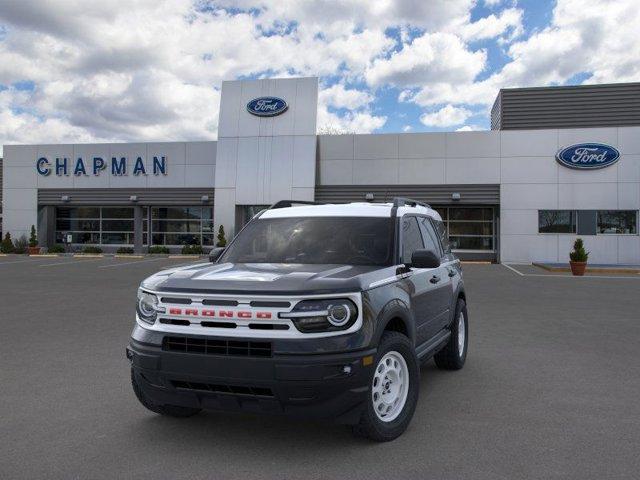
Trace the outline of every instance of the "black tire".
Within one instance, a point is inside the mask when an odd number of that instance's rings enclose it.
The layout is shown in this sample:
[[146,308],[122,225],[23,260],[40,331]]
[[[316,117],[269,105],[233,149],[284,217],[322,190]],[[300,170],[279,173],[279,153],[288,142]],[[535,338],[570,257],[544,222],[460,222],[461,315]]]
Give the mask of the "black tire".
[[[434,356],[435,363],[438,368],[446,370],[458,370],[463,367],[467,356],[469,332],[468,321],[468,315],[465,301],[459,297],[456,307],[455,315],[451,327],[451,336],[445,347]],[[463,350],[461,353],[458,340],[459,336],[459,316],[463,314],[465,331]]]
[[166,416],[182,418],[190,417],[199,413],[202,409],[170,405],[159,405],[154,403],[146,397],[143,391],[140,387],[137,380],[137,375],[132,367],[131,372],[131,380],[133,389],[136,396],[142,405],[149,410],[155,413]]
[[372,372],[366,404],[358,424],[351,428],[355,435],[379,442],[385,442],[393,440],[402,434],[408,426],[414,414],[419,394],[419,382],[420,374],[419,363],[413,346],[407,337],[397,332],[384,332],[379,345],[374,365],[376,367],[387,352],[394,351],[400,354],[406,363],[409,374],[409,387],[405,404],[398,417],[388,423],[383,421],[375,414],[373,403],[372,390],[375,368]]

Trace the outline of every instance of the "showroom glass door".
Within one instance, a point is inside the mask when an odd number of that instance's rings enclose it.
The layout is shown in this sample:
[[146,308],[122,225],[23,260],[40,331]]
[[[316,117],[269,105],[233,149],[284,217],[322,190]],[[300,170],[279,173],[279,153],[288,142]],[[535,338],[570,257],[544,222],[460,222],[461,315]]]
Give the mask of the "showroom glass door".
[[496,207],[457,206],[453,207],[446,207],[434,207],[440,214],[446,226],[452,250],[462,253],[477,253],[488,254],[495,253],[497,248],[496,233]]

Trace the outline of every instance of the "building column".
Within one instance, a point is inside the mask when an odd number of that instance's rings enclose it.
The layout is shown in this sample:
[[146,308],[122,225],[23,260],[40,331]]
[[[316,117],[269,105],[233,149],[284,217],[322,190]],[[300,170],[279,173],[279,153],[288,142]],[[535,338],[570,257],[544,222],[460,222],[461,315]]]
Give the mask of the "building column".
[[143,249],[143,216],[144,218],[143,211],[144,207],[138,206],[134,206],[134,253],[142,253]]
[[50,205],[42,207],[41,208],[38,213],[38,219],[37,230],[38,242],[40,247],[51,248],[55,243],[55,224],[56,220],[55,215],[55,207]]

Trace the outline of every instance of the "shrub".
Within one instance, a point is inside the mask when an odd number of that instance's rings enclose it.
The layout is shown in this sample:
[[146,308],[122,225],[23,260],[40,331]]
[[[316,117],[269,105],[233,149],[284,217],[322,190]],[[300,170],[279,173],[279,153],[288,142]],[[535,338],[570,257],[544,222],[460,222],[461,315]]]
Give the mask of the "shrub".
[[60,244],[56,244],[48,248],[48,253],[65,253],[65,249],[64,245]]
[[27,238],[25,235],[21,235],[14,243],[14,253],[19,254],[23,254],[27,252],[28,242]]
[[151,254],[168,254],[170,253],[169,249],[165,246],[161,245],[155,245],[150,247],[149,246],[148,252]]
[[130,247],[121,247],[117,249],[116,253],[119,254],[132,254],[134,253],[134,249]]
[[0,251],[6,254],[15,252],[14,251],[14,246],[9,232],[7,232],[5,236],[0,245]]
[[203,254],[203,249],[201,245],[195,244],[193,245],[184,245],[182,248],[182,252],[180,253],[187,255],[198,255]]
[[216,246],[219,247],[225,247],[227,243],[225,235],[225,233],[223,225],[220,225],[219,228],[217,236],[217,241]]
[[83,248],[82,252],[86,254],[100,254],[103,252],[101,248],[96,246],[87,246]]
[[574,262],[587,262],[589,254],[584,247],[583,241],[581,238],[577,238],[574,243],[573,250],[570,254],[570,260]]
[[29,240],[29,247],[37,247],[38,245],[36,230],[34,225],[32,225],[31,228]]

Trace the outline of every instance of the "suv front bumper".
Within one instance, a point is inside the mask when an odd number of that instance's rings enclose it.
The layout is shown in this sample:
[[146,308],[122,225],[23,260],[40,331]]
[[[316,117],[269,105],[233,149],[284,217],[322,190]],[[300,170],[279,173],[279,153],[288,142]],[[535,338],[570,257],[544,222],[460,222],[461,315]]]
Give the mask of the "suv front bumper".
[[366,403],[373,366],[373,361],[362,361],[366,357],[375,356],[375,349],[354,352],[325,354],[274,354],[270,357],[245,357],[176,352],[163,350],[161,346],[142,343],[132,338],[127,351],[137,383],[147,397],[154,403],[164,405],[175,405],[212,410],[283,414],[297,417],[331,419],[341,423],[352,424],[358,422],[361,410]]

